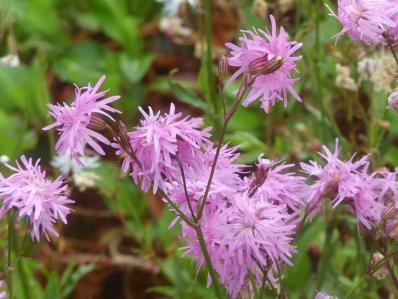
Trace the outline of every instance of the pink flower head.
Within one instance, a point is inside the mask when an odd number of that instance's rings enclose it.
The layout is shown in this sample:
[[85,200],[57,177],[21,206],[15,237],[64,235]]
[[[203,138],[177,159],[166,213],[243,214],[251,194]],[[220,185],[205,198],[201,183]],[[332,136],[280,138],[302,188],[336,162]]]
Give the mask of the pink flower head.
[[[226,254],[226,248],[220,245],[221,236],[219,228],[220,222],[220,211],[213,213],[204,213],[201,222],[201,227],[213,266],[221,277],[224,272],[223,261]],[[195,230],[182,221],[182,240],[187,244],[180,249],[184,251],[183,256],[191,256],[197,260],[197,272],[205,265],[205,260]],[[208,278],[208,285],[212,284],[210,276]]]
[[[6,298],[7,294],[7,292],[3,290],[1,291],[0,292],[0,299],[2,299]],[[4,281],[5,280],[0,280],[0,289],[3,289]]]
[[299,80],[291,77],[291,72],[296,69],[296,62],[302,58],[293,55],[296,51],[301,48],[302,44],[295,41],[288,41],[285,29],[281,26],[278,34],[275,19],[271,14],[271,32],[259,30],[249,31],[243,31],[243,36],[240,37],[241,45],[239,46],[228,42],[226,46],[231,49],[231,55],[228,61],[230,65],[239,68],[229,80],[228,84],[230,84],[240,76],[249,77],[253,76],[253,82],[249,87],[249,92],[243,103],[244,106],[248,106],[257,99],[261,100],[261,105],[265,112],[269,112],[269,105],[275,105],[276,101],[283,101],[286,108],[287,104],[287,91],[297,100],[301,101],[300,97],[292,86]]
[[[182,117],[182,113],[176,113],[174,104],[171,104],[169,113],[162,114],[159,112],[155,114],[150,106],[148,115],[140,106],[139,109],[144,118],[138,127],[133,131],[128,133],[128,137],[131,149],[138,160],[140,165],[130,156],[125,157],[123,164],[123,170],[131,169],[131,174],[137,184],[141,186],[142,190],[147,191],[153,183],[153,192],[155,193],[160,185],[162,187],[165,181],[174,181],[176,177],[180,177],[181,173],[177,161],[177,154],[187,175],[189,175],[200,167],[201,163],[199,152],[204,145],[209,142],[211,128],[201,129],[204,121],[200,118],[196,118]],[[117,154],[121,155],[125,152],[121,147],[116,144]]]
[[323,167],[313,160],[308,163],[301,163],[301,167],[305,173],[314,178],[314,182],[309,187],[307,207],[312,216],[322,207],[322,200],[326,197],[330,197],[333,208],[342,203],[347,204],[350,210],[356,214],[359,222],[363,224],[366,228],[370,229],[373,222],[379,221],[384,205],[378,201],[377,194],[372,190],[373,178],[366,173],[369,164],[367,156],[353,163],[354,155],[347,161],[343,161],[339,159],[339,153],[338,140],[336,140],[335,150],[333,153],[324,145],[323,148],[324,153],[319,153],[322,158],[327,162]]
[[224,258],[224,267],[225,275],[222,279],[226,286],[228,291],[233,298],[237,297],[238,293],[250,280],[250,272],[260,286],[263,279],[263,273],[261,269],[266,269],[269,265],[269,269],[268,275],[271,281],[275,280],[273,275],[281,264],[291,264],[290,258],[295,251],[295,247],[291,244],[295,233],[296,225],[290,222],[291,218],[287,210],[287,205],[273,205],[256,193],[253,197],[249,197],[248,191],[243,193],[237,193],[232,202],[231,206],[223,210],[221,220],[219,226],[220,235],[222,236],[221,242],[228,250]]
[[46,174],[39,165],[39,160],[34,163],[31,158],[28,159],[23,155],[15,167],[6,164],[7,168],[15,172],[6,178],[0,174],[0,198],[2,198],[2,204],[0,210],[0,217],[4,217],[5,214],[14,208],[18,210],[18,218],[27,217],[32,228],[31,234],[32,238],[38,241],[42,233],[49,240],[48,232],[58,236],[53,227],[58,217],[63,223],[67,223],[66,217],[72,210],[67,206],[74,202],[65,195],[67,188],[61,176],[53,181],[46,178]]
[[285,204],[293,211],[298,211],[300,207],[302,207],[304,203],[303,198],[303,193],[306,186],[304,178],[298,176],[293,172],[291,171],[294,166],[293,164],[285,164],[281,161],[275,161],[264,159],[261,154],[258,159],[257,170],[254,176],[249,181],[249,197],[253,196],[255,193],[259,194],[265,198],[270,202],[278,205],[281,204]]
[[398,113],[398,89],[396,89],[389,95],[388,100],[388,107],[393,109],[394,110]]
[[318,292],[315,296],[314,299],[337,299],[337,297],[333,296],[330,295],[322,292]]
[[398,12],[398,6],[395,1],[381,0],[338,0],[338,13],[337,15],[327,6],[330,11],[330,15],[338,19],[343,28],[337,36],[339,40],[346,32],[355,40],[361,40],[368,44],[375,44],[379,43],[384,39],[383,34],[384,33],[391,28],[395,27],[397,24],[393,19],[393,15]]
[[106,154],[98,143],[109,145],[109,140],[101,134],[89,127],[93,120],[94,114],[102,115],[112,120],[114,120],[109,113],[119,113],[121,112],[108,105],[121,97],[119,96],[112,96],[101,100],[108,91],[103,91],[99,92],[99,89],[106,77],[102,76],[94,87],[89,86],[81,88],[76,88],[74,101],[70,106],[65,103],[62,105],[59,104],[55,105],[49,104],[50,112],[49,114],[55,119],[54,123],[43,128],[45,131],[56,127],[59,134],[59,138],[56,144],[57,151],[62,155],[70,153],[75,160],[79,162],[79,158],[84,156],[84,150],[87,144],[91,146],[98,154],[102,155]]

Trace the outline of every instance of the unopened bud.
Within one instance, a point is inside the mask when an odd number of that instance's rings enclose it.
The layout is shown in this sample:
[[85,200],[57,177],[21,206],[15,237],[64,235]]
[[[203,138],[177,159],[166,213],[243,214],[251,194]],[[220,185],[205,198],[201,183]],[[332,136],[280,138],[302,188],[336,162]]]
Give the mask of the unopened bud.
[[218,68],[218,72],[220,81],[224,81],[224,80],[227,75],[229,70],[229,66],[227,57],[223,55],[221,55],[219,59]]
[[265,159],[262,159],[259,164],[258,168],[252,181],[249,188],[249,194],[248,192],[249,197],[252,197],[258,189],[260,187],[263,185],[268,175],[270,167],[270,161]]
[[278,55],[273,58],[269,60],[268,59],[268,55],[264,56],[256,59],[250,63],[249,68],[249,72],[252,76],[265,75],[270,74],[274,72],[280,68],[283,64],[284,60],[283,56],[279,55]]
[[389,95],[388,100],[388,106],[393,109],[398,113],[398,89],[396,89]]
[[118,135],[120,144],[125,151],[130,155],[132,153],[130,145],[130,143],[128,135],[128,130],[125,124],[121,121],[119,121],[118,124]]
[[107,128],[107,124],[102,118],[95,115],[92,115],[90,119],[89,128],[95,130],[95,131],[99,131],[103,130]]
[[385,221],[390,220],[397,216],[398,212],[397,207],[396,209],[395,203],[391,203],[383,210],[382,215],[382,219]]

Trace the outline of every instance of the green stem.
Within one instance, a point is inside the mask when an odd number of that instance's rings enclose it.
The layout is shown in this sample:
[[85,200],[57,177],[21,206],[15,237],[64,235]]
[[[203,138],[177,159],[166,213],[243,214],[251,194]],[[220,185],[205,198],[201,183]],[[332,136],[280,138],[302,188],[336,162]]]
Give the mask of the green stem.
[[332,219],[328,219],[328,215],[326,215],[325,241],[323,248],[323,253],[320,264],[319,268],[317,281],[316,285],[316,289],[321,290],[325,279],[329,264],[330,258],[330,256],[332,252],[332,237],[334,228],[334,224]]
[[211,0],[203,0],[204,4],[205,14],[204,19],[205,27],[206,49],[205,58],[204,60],[206,69],[207,79],[207,100],[211,108],[212,116],[217,124],[217,120],[219,113],[219,106],[216,98],[214,76],[213,72],[212,45],[212,25]]
[[8,242],[7,273],[7,284],[8,294],[10,299],[13,299],[13,281],[12,276],[13,272],[12,263],[12,251],[13,237],[14,229],[13,231],[14,222],[14,218],[12,214],[12,212],[9,212],[7,217],[8,221]]
[[207,247],[200,225],[197,225],[195,229],[196,233],[197,234],[200,246],[205,259],[208,270],[211,277],[214,288],[216,292],[216,297],[220,299],[222,298],[221,287],[220,287],[217,274],[213,266]]
[[367,279],[378,270],[387,262],[392,258],[397,255],[398,255],[398,251],[395,251],[388,254],[382,259],[375,264],[372,269],[371,269],[367,272],[363,274],[361,278],[358,282],[355,287],[351,289],[351,291],[346,294],[344,298],[345,299],[351,298],[351,297],[355,292],[362,284]]

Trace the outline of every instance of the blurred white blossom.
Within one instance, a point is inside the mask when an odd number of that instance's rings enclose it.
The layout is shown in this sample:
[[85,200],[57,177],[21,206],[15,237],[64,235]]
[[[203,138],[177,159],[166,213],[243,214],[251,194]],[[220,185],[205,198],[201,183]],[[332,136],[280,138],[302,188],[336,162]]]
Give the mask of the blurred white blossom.
[[166,17],[162,17],[159,23],[159,29],[167,35],[172,36],[188,37],[192,34],[192,30],[190,28],[184,27],[183,20],[180,18],[176,16],[164,16]]
[[91,188],[95,187],[96,181],[101,178],[95,173],[90,171],[81,171],[73,174],[73,180],[76,187],[82,192],[89,188]]
[[397,68],[396,63],[393,56],[388,52],[384,52],[374,57],[368,57],[361,60],[358,63],[357,69],[361,79],[373,81],[372,82],[376,91],[389,92],[392,90],[391,85],[397,78]]
[[157,2],[162,3],[163,3],[164,7],[164,13],[168,15],[177,15],[181,4],[185,3],[189,3],[190,5],[194,7],[195,6],[199,3],[198,2],[197,0],[157,0]]
[[343,66],[337,63],[336,68],[336,78],[335,82],[336,86],[352,91],[358,91],[358,86],[354,79],[351,76],[351,72],[349,67]]
[[82,171],[85,169],[90,169],[97,168],[99,165],[99,157],[97,156],[85,156],[81,158],[81,161],[83,165],[79,165],[76,161],[73,160],[70,153],[68,153],[64,155],[59,155],[55,156],[51,162],[51,165],[56,168],[58,168],[63,175],[68,175],[71,173],[77,173]]
[[4,164],[9,162],[10,160],[10,158],[6,155],[1,155],[0,158],[0,164]]
[[51,166],[58,168],[63,175],[67,175],[71,174],[74,184],[80,191],[84,191],[88,188],[95,187],[96,182],[99,178],[99,176],[90,170],[99,167],[99,156],[85,156],[80,159],[84,166],[78,164],[77,162],[72,159],[70,153],[66,153],[68,154],[62,156],[58,155],[51,161]]
[[20,65],[20,61],[18,55],[9,54],[9,55],[4,56],[0,58],[0,64],[10,67],[16,67]]

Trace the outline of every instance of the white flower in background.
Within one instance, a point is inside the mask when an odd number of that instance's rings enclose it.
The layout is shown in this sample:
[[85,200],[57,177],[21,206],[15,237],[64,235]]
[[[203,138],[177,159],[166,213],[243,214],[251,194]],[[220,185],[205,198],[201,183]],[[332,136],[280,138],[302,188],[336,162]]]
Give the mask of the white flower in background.
[[[384,266],[382,267],[381,267],[376,271],[372,274],[375,278],[380,279],[378,280],[385,278],[388,274],[388,269]],[[376,252],[372,254],[370,265],[372,269],[376,264],[377,264],[384,258],[383,254],[379,253],[380,252]]]
[[253,9],[255,14],[260,17],[264,19],[267,19],[268,17],[268,5],[266,1],[264,0],[255,0],[253,3]]
[[71,157],[70,153],[66,153],[68,154],[62,156],[58,155],[51,161],[51,166],[58,168],[63,175],[67,175],[72,174],[72,178],[75,186],[82,192],[89,188],[95,187],[96,182],[100,177],[96,174],[90,170],[99,167],[99,156],[85,156],[80,159],[84,166],[80,165],[75,161]]
[[182,19],[176,16],[165,16],[167,17],[162,17],[159,23],[159,29],[167,35],[172,36],[188,37],[192,34],[192,30],[190,28],[184,27]]
[[391,85],[396,79],[397,73],[397,67],[394,58],[391,53],[387,52],[383,52],[375,57],[368,57],[363,59],[359,61],[357,66],[361,79],[369,80],[373,82],[376,91],[389,92],[392,90]]
[[101,178],[96,174],[96,173],[88,171],[81,171],[73,174],[73,180],[75,185],[79,190],[81,192],[85,191],[86,189],[95,187],[96,181]]
[[9,162],[10,160],[10,158],[6,155],[1,155],[0,158],[0,164],[5,164]]
[[0,64],[10,67],[16,67],[20,65],[20,61],[18,55],[9,54],[9,55],[4,56],[0,58]]
[[162,3],[163,3],[164,7],[164,13],[168,15],[177,15],[179,11],[180,5],[184,3],[188,3],[193,7],[197,5],[198,4],[198,0],[157,0],[157,2]]
[[296,2],[296,0],[278,0],[278,4],[279,8],[282,13],[285,13],[290,10],[295,6]]
[[97,168],[99,165],[99,157],[97,156],[85,156],[81,158],[81,163],[82,161],[83,166],[78,164],[77,162],[73,160],[70,153],[68,153],[64,155],[59,155],[55,156],[51,162],[52,167],[58,168],[63,175],[68,175],[71,173],[75,173],[83,171],[85,169],[90,169]]
[[358,91],[358,86],[354,79],[351,77],[350,72],[351,72],[349,67],[343,66],[337,63],[336,68],[336,78],[335,82],[336,86],[352,91]]

